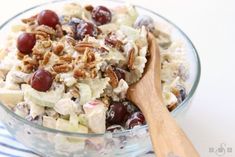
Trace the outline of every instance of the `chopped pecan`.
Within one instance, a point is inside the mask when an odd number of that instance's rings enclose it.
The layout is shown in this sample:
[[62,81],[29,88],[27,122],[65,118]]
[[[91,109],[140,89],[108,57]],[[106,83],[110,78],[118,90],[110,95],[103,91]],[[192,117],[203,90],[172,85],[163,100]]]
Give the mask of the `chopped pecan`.
[[177,103],[172,103],[174,104],[167,105],[167,107],[170,112],[174,110],[177,106]]
[[117,87],[118,85],[118,81],[119,83],[118,77],[115,72],[111,66],[109,66],[109,68],[108,66],[106,70],[106,74],[110,79],[110,83],[113,88]]
[[87,11],[92,12],[94,8],[92,5],[87,5],[84,7]]
[[65,54],[67,55],[60,56],[59,59],[61,61],[63,61],[67,63],[71,63],[73,59],[71,55],[69,54]]
[[135,50],[133,47],[129,52],[128,65],[127,65],[130,70],[133,70],[134,69],[133,64],[134,66],[134,58],[135,60],[134,56],[135,58],[134,54]]
[[56,74],[54,78],[54,81],[58,83],[61,83],[61,79],[59,74],[58,76],[56,72],[55,71]]
[[120,51],[123,52],[123,45],[122,41],[118,40],[115,35],[115,33],[114,35],[111,31],[111,33],[109,33],[105,39],[105,44],[115,48]]
[[89,63],[85,63],[85,67],[84,68],[89,70],[95,68],[96,67],[96,63],[95,62],[91,62]]
[[20,21],[24,22],[22,23],[31,24],[29,25],[34,24],[35,20],[36,20],[38,15],[37,14],[28,18],[25,18]]
[[33,53],[32,51],[33,57],[35,57],[36,60],[42,60],[44,55],[44,54],[39,51],[40,50],[34,49],[33,48]]
[[97,76],[97,72],[95,68],[94,67],[91,71],[91,78],[95,78]]
[[79,42],[81,43],[77,43],[74,47],[74,49],[80,53],[84,53],[85,52],[87,48],[94,49],[95,48],[99,48],[99,46],[98,45],[94,43],[84,42]]
[[50,37],[50,35],[45,32],[39,31],[34,31],[35,36],[36,34],[36,39],[39,40],[48,40]]
[[45,40],[47,41],[42,41],[42,44],[43,48],[47,48],[51,47],[51,41],[49,40]]
[[180,90],[179,90],[176,88],[172,88],[171,91],[176,97],[179,97],[180,95]]
[[73,77],[77,79],[80,78],[84,78],[86,75],[85,71],[79,68],[75,68],[74,71],[73,76],[75,76]]
[[78,57],[76,61],[78,62],[76,63],[80,63],[84,65],[86,66],[83,68],[89,69],[94,67],[95,61],[94,63],[95,59],[95,55],[94,53],[91,49],[87,48],[86,49],[83,55],[84,56],[79,57],[81,56]]
[[52,28],[48,26],[44,25],[41,25],[35,28],[36,33],[37,31],[46,33],[50,35],[56,35],[56,31]]
[[87,63],[89,63],[95,61],[95,55],[93,51],[88,50],[86,54],[87,56]]
[[34,70],[34,66],[29,64],[28,65],[24,65],[21,67],[21,71],[25,73],[30,73]]
[[177,97],[178,101],[179,102],[180,102],[184,101],[187,95],[186,93],[186,89],[181,85],[177,85],[176,87],[171,88],[172,93]]
[[25,55],[22,61],[23,62],[23,66],[21,68],[23,72],[29,73],[33,71],[34,70],[36,70],[39,65],[38,61],[32,58],[27,55]]
[[53,70],[57,73],[63,73],[68,72],[72,70],[72,66],[68,64],[56,64],[54,65],[53,66]]
[[105,105],[108,109],[109,107],[110,102],[111,100],[109,99],[111,98],[106,95],[105,94],[102,98],[101,96],[102,103],[103,101]]
[[57,24],[56,27],[56,36],[60,38],[62,38],[64,35],[63,30],[61,26],[62,25]]
[[61,55],[61,53],[62,53],[64,49],[64,45],[61,43],[56,44],[58,45],[53,46],[52,51],[57,55]]
[[45,65],[48,63],[52,54],[51,52],[46,52],[43,57],[43,59],[42,64]]
[[23,62],[24,65],[29,64],[37,66],[38,64],[37,60],[33,59],[27,55],[25,57],[24,55]]
[[19,51],[17,53],[17,57],[20,61],[21,60],[24,58],[25,54],[24,54]]

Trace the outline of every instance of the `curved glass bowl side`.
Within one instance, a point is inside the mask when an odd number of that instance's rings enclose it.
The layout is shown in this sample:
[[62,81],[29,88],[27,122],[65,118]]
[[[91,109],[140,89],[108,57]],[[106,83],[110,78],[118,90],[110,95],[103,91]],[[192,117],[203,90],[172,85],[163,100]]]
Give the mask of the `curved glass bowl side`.
[[99,156],[108,157],[117,156],[128,157],[135,156],[149,152],[151,149],[151,144],[149,136],[147,129],[142,129],[126,133],[124,135],[120,135],[116,136],[109,133],[95,137],[87,136],[81,136],[67,135],[58,133],[54,133],[32,127],[30,127],[22,121],[17,120],[13,116],[9,114],[2,108],[0,108],[1,119],[4,123],[8,131],[20,142],[40,155],[47,157],[65,157],[69,156],[74,157],[80,156],[79,157],[87,156],[92,157]]
[[[1,103],[0,108],[1,120],[3,121],[7,128],[18,141],[38,152],[48,156],[79,156],[76,154],[92,156],[99,154],[103,156],[107,155],[108,156],[116,155],[125,156],[131,156],[144,153],[151,149],[151,144],[148,132],[148,126],[142,126],[133,130],[129,130],[119,133],[91,134],[71,133],[48,128],[32,123],[15,114]],[[190,70],[195,74],[190,74],[192,86],[186,98],[171,114],[175,115],[184,109],[194,94],[198,85],[201,71],[199,56],[194,46],[188,37],[178,27],[168,20],[154,12],[140,6],[136,6],[138,10],[141,14],[147,14],[153,17],[157,21],[162,22],[170,26],[174,31],[175,36],[180,37],[188,47],[187,52],[189,52],[191,56],[189,56],[192,66]],[[45,8],[54,8],[61,7],[65,3],[72,2],[75,0],[61,0],[36,6],[26,10],[18,14],[7,21],[0,27],[0,40],[3,41],[4,34],[9,31],[11,25],[15,22],[23,17],[27,17]],[[122,4],[118,1],[99,0],[95,5],[101,4],[109,6],[114,6]],[[94,2],[90,0],[84,2],[87,3],[94,4]]]

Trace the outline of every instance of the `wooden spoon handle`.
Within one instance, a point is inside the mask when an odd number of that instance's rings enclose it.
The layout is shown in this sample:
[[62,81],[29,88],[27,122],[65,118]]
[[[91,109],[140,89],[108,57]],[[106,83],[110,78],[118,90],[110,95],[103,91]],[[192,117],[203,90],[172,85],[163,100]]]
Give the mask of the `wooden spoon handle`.
[[[145,99],[139,99],[139,103],[143,103],[139,106],[148,106],[141,108],[141,109],[145,117],[148,124],[152,142],[154,150],[157,155],[157,157],[199,157],[198,153],[190,141],[182,130],[170,114],[166,107],[163,105],[162,101],[163,100],[157,99],[162,97],[158,96],[156,91],[154,90],[145,95],[148,97]],[[160,103],[160,105],[152,105],[150,105],[155,103]]]

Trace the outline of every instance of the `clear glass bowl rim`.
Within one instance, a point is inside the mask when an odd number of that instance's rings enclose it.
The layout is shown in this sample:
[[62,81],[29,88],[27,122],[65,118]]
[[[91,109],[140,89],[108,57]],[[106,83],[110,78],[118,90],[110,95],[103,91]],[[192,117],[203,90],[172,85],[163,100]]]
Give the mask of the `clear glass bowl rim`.
[[[199,56],[197,50],[194,45],[190,39],[179,27],[169,20],[155,12],[151,10],[138,5],[133,5],[136,7],[149,12],[161,18],[170,24],[183,35],[187,42],[192,46],[196,61],[196,78],[188,95],[184,101],[177,106],[177,108],[172,111],[173,114],[176,113],[187,104],[190,99],[191,99],[195,92],[199,83],[201,74],[201,65]],[[89,134],[83,133],[78,133],[58,130],[45,127],[41,125],[36,124],[29,121],[28,121],[22,117],[19,116],[13,112],[11,110],[1,103],[0,102],[0,106],[9,114],[17,120],[22,122],[27,125],[36,129],[37,129],[51,133],[56,133],[61,134],[66,136],[89,137],[94,137],[105,136],[105,134],[111,134],[109,133],[104,133],[100,134],[94,133],[87,133]],[[24,13],[39,7],[47,5],[53,3],[57,3],[67,1],[65,0],[56,0],[44,3],[43,3],[32,7],[20,12],[6,21],[1,25],[0,26],[0,30],[1,32],[2,28],[6,26],[6,25],[17,17]],[[127,130],[121,131],[123,132],[111,133],[115,136],[119,136],[134,132],[137,132],[143,129],[148,129],[148,125],[144,125],[133,129]],[[112,1],[116,3],[117,3],[121,4],[125,2],[121,0],[103,0],[106,1]]]

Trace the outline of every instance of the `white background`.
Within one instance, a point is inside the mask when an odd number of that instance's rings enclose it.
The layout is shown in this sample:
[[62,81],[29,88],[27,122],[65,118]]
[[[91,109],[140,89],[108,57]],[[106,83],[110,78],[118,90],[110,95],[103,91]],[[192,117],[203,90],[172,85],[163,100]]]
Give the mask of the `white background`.
[[[198,89],[191,106],[188,111],[181,115],[178,119],[179,122],[200,153],[202,157],[217,157],[216,153],[209,153],[209,148],[212,147],[217,148],[223,143],[232,148],[233,153],[227,153],[222,157],[235,157],[235,74],[235,53],[234,49],[235,43],[235,1],[231,0],[147,0],[132,1],[132,2],[153,10],[168,18],[181,28],[191,39],[195,45],[200,55],[202,66],[202,74],[200,83]],[[38,3],[46,2],[46,0],[7,0],[5,1],[1,1],[0,10],[0,24],[18,12]]]

